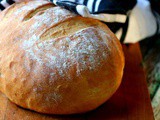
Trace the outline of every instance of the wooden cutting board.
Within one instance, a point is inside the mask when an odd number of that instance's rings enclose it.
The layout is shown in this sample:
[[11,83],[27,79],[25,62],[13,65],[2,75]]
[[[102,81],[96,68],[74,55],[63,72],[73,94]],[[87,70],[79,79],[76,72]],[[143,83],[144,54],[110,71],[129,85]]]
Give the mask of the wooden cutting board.
[[141,63],[142,59],[141,57],[141,53],[139,48],[139,44],[134,44],[127,46],[123,45],[125,56],[126,61],[123,79],[120,87],[116,93],[105,103],[101,106],[95,110],[87,113],[86,114],[76,115],[61,116],[51,115],[40,114],[32,111],[21,108],[17,106],[6,98],[5,95],[0,92],[0,120],[75,120],[127,120],[152,120],[154,119],[149,96],[147,88],[147,86],[143,69]]

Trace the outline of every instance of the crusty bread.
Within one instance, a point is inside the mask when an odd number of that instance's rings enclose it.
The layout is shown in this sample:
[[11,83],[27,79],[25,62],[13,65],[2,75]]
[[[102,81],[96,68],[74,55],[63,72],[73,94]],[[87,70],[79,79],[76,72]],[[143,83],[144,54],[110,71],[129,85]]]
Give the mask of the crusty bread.
[[110,31],[106,25],[96,20],[81,17],[62,8],[54,6],[54,5],[46,1],[33,1],[29,2],[24,2],[19,4],[15,4],[3,11],[0,15],[0,74],[0,90],[13,102],[22,107],[43,113],[52,114],[64,114],[83,113],[95,109],[111,97],[120,85],[122,77],[124,65],[124,58],[121,46],[114,34]]

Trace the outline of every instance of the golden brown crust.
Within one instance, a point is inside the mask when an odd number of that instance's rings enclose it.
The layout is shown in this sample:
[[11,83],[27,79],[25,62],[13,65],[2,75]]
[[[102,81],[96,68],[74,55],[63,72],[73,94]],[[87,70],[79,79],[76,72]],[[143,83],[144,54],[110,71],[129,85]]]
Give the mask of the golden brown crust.
[[67,114],[80,113],[92,110],[96,108],[110,98],[120,85],[124,66],[124,59],[121,46],[114,34],[110,31],[106,25],[96,20],[80,17],[62,8],[53,6],[51,3],[44,1],[40,2],[33,1],[14,5],[1,13],[0,18],[2,20],[0,24],[0,35],[1,33],[0,46],[0,90],[13,102],[23,107],[43,113],[52,114]]

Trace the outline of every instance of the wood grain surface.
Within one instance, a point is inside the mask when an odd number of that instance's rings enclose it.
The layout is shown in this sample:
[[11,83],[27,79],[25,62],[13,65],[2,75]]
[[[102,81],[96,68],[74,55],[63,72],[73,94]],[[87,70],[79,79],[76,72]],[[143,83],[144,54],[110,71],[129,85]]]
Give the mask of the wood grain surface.
[[16,105],[8,100],[5,96],[5,95],[0,92],[0,120],[154,120],[149,96],[147,88],[147,86],[143,69],[141,63],[142,59],[141,54],[139,47],[139,44],[135,44],[127,46],[123,45],[123,47],[125,55],[125,61],[126,61],[123,79],[120,87],[116,93],[105,103],[101,106],[95,110],[84,114],[77,115],[73,115],[61,116],[51,115],[39,114],[39,113],[24,109]]

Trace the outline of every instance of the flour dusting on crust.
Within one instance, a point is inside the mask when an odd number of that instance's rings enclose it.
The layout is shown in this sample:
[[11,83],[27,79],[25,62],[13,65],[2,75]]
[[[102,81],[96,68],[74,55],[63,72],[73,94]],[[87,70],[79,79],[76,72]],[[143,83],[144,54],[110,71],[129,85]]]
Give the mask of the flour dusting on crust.
[[[72,75],[68,74],[68,73],[71,67],[75,66],[76,67],[76,71],[75,71],[78,76],[84,71],[88,69],[92,70],[96,69],[96,67],[100,66],[100,62],[106,59],[108,52],[107,52],[109,48],[108,49],[107,45],[105,41],[103,41],[102,37],[106,38],[106,42],[108,36],[103,33],[104,32],[98,29],[99,28],[89,27],[76,32],[72,35],[65,37],[52,39],[35,43],[37,39],[38,38],[32,37],[32,39],[30,40],[24,41],[23,48],[26,49],[26,53],[27,57],[38,62],[39,65],[42,65],[57,72],[59,76],[64,77],[68,77],[69,80],[71,76]],[[57,75],[53,71],[52,76],[53,76]]]
[[[33,18],[31,19],[35,21],[31,26],[28,31],[28,34],[23,42],[22,47],[25,50],[27,59],[29,58],[31,60],[35,61],[35,64],[34,69],[28,68],[26,65],[26,70],[33,70],[34,74],[40,73],[46,75],[48,71],[53,71],[50,74],[50,79],[54,79],[56,77],[63,77],[61,78],[67,77],[67,79],[72,79],[73,75],[69,74],[71,70],[75,70],[75,75],[79,76],[83,72],[86,70],[90,70],[92,71],[96,69],[97,67],[101,65],[101,62],[105,60],[110,49],[108,48],[109,40],[106,39],[108,39],[108,35],[102,30],[97,27],[90,27],[86,28],[76,31],[70,35],[57,38],[41,38],[41,35],[45,32],[50,28],[59,23],[70,18],[72,18],[76,16],[76,15],[59,7],[54,7],[48,9],[42,14],[31,17]],[[24,64],[27,65],[27,63]]]
[[25,11],[28,11],[36,9],[37,7],[45,4],[49,2],[45,1],[38,2],[40,1],[34,1],[34,4],[31,2],[26,3],[25,6],[22,7],[18,9],[17,10],[17,11],[13,14],[17,16],[18,15]]

